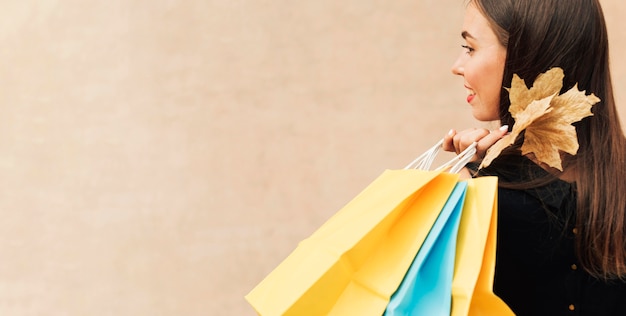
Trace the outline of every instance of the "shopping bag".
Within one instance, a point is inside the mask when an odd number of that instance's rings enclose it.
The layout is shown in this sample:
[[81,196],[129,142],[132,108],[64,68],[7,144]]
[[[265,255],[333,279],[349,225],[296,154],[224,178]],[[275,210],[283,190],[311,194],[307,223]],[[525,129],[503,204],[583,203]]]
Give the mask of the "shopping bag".
[[450,316],[452,276],[453,277],[456,246],[457,232],[464,202],[467,182],[459,182],[452,193],[417,254],[399,288],[393,295],[384,314],[388,316],[407,315]]
[[493,293],[493,284],[495,265],[495,260],[497,225],[497,177],[481,177],[469,180],[458,232],[454,274],[452,285],[452,316],[479,315],[492,315],[505,316],[514,314],[506,304]]
[[259,315],[382,315],[391,296],[397,288],[458,181],[458,175],[437,171],[405,170],[387,170],[308,238],[302,241],[293,252],[245,297]]

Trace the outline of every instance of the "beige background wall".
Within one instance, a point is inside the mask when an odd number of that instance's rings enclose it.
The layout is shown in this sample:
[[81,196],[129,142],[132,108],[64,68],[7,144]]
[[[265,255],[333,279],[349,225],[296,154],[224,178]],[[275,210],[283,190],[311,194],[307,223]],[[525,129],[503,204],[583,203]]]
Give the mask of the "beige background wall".
[[[0,25],[0,315],[254,315],[242,297],[268,273],[304,238],[386,168],[401,168],[451,129],[482,125],[471,120],[461,79],[451,76],[449,68],[459,52],[462,0],[375,1],[353,0],[338,1],[160,0],[106,1],[51,0],[45,1],[2,1]],[[626,15],[626,5],[618,0],[604,0],[612,40],[613,69],[623,118],[626,113],[626,36],[618,19]]]

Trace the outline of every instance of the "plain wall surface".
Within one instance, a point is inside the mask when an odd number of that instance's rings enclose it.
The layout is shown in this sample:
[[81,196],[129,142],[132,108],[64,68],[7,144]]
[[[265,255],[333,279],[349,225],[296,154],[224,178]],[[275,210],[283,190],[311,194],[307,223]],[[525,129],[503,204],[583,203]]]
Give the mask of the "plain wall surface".
[[[0,28],[0,315],[255,315],[242,298],[310,234],[385,169],[401,168],[440,139],[451,128],[491,126],[474,121],[466,103],[462,78],[451,75],[450,68],[460,51],[463,0],[378,1],[364,0],[277,1],[157,0],[105,1],[51,0],[34,2],[3,1]],[[626,36],[619,19],[626,15],[626,3],[616,0],[603,0],[610,33],[613,77],[622,118],[626,118]]]

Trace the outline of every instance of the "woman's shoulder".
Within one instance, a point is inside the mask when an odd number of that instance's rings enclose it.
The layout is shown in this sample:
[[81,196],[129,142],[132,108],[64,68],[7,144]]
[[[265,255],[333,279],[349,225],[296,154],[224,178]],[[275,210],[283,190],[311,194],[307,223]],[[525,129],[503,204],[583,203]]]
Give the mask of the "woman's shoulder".
[[566,201],[569,204],[575,200],[575,184],[565,181],[550,173],[527,157],[521,155],[508,157],[506,159],[494,164],[488,168],[478,170],[478,164],[473,163],[468,165],[468,167],[476,177],[485,176],[497,176],[501,190],[511,191],[506,195],[510,198],[518,197],[523,198],[530,196],[534,197],[542,203],[557,209],[563,208]]

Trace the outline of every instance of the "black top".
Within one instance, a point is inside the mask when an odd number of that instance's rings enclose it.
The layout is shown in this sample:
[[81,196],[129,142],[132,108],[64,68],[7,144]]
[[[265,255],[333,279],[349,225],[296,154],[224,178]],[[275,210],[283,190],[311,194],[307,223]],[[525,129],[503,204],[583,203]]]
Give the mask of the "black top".
[[[518,316],[567,315],[601,316],[610,315],[626,316],[626,282],[615,281],[607,282],[593,278],[578,265],[574,247],[574,234],[573,217],[576,207],[575,188],[567,182],[557,180],[538,188],[519,190],[498,188],[498,230],[494,292],[505,301]],[[522,169],[530,172],[521,171],[514,175],[498,175],[500,182],[522,182],[529,179],[523,174],[546,175],[543,169],[524,158]]]

